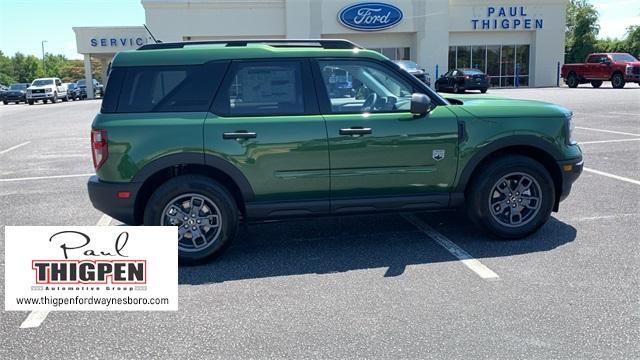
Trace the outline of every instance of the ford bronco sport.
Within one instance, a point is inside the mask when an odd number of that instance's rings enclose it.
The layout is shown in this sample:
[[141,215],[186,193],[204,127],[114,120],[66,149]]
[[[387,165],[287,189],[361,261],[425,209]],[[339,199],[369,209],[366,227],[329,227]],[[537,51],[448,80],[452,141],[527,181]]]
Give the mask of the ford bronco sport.
[[[411,211],[466,206],[470,220],[493,235],[508,239],[525,237],[541,227],[564,199],[582,170],[582,152],[572,137],[572,112],[550,103],[489,97],[460,96],[445,100],[414,77],[377,52],[364,49],[345,40],[245,40],[147,44],[138,49],[116,54],[100,112],[94,119],[91,132],[92,152],[96,173],[87,184],[93,206],[127,224],[179,226],[179,257],[182,263],[199,262],[219,254],[234,238],[240,221],[391,211]],[[354,90],[350,92],[332,92],[331,74],[348,74]]]

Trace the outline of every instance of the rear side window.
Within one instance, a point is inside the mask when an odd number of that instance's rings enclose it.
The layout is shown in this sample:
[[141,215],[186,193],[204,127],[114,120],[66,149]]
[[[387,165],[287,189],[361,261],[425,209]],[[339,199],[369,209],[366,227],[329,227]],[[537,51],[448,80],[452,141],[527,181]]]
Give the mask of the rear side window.
[[[202,112],[207,111],[226,69],[228,62],[216,62],[202,65],[174,66],[153,66],[118,68],[113,68],[107,86],[103,107],[103,112],[131,113],[148,112]],[[114,110],[114,103],[117,103]],[[117,101],[113,98],[117,97]]]
[[222,115],[234,116],[263,115],[296,115],[305,113],[305,100],[303,95],[302,64],[298,61],[286,61],[272,62],[251,61],[233,64],[217,97],[214,106],[215,112]]

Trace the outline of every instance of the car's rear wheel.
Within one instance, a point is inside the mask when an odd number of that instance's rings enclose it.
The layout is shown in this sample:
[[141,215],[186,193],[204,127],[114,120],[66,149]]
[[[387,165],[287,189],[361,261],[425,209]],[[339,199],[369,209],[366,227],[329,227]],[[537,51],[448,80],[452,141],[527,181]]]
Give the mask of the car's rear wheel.
[[616,89],[622,88],[625,86],[625,82],[624,77],[621,73],[618,72],[613,75],[611,81],[613,88],[618,88]]
[[34,101],[32,100],[28,100],[28,104],[31,105],[35,104],[34,103]]
[[237,205],[233,198],[225,188],[214,180],[203,176],[195,175],[185,175],[171,179],[155,190],[147,204],[144,215],[144,224],[156,226],[178,226],[178,253],[180,264],[195,264],[203,262],[221,254],[229,245],[236,235],[239,220]]
[[483,92],[483,94],[487,92],[488,89],[487,88],[483,88],[479,91],[481,91],[482,94]]
[[467,191],[467,211],[470,218],[477,226],[494,235],[506,239],[515,239],[524,237],[534,232],[547,222],[550,216],[555,200],[555,189],[553,181],[547,169],[536,161],[528,157],[517,155],[510,155],[499,158],[488,165],[477,175]]
[[458,84],[454,84],[453,91],[455,93],[461,93],[465,91],[463,89],[462,91]]
[[567,78],[566,81],[567,86],[571,88],[576,88],[579,84],[578,78],[576,74],[574,73],[570,73]]
[[597,88],[599,88],[603,83],[603,81],[591,81],[591,83],[592,87]]
[[4,105],[8,105],[8,101],[4,100],[3,103]]

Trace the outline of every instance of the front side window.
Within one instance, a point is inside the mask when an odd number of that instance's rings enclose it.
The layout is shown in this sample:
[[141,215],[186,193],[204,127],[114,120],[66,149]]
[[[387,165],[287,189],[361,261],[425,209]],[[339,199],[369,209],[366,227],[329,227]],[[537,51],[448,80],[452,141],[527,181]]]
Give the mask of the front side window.
[[298,115],[305,113],[305,106],[303,94],[301,62],[296,61],[264,62],[251,61],[233,65],[228,74],[214,104],[214,112],[227,116]]
[[413,89],[412,85],[392,70],[379,64],[365,61],[326,60],[318,62],[325,87],[330,103],[332,113],[354,113],[373,112],[371,113],[409,111]]

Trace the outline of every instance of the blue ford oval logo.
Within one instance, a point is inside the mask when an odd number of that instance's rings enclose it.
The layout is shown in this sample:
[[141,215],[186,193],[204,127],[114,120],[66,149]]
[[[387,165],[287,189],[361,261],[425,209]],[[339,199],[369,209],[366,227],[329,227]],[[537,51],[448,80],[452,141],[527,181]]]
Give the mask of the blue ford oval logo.
[[403,17],[402,11],[398,8],[389,4],[374,2],[348,5],[339,12],[338,17],[341,24],[352,29],[362,31],[376,31],[390,28],[399,23]]

